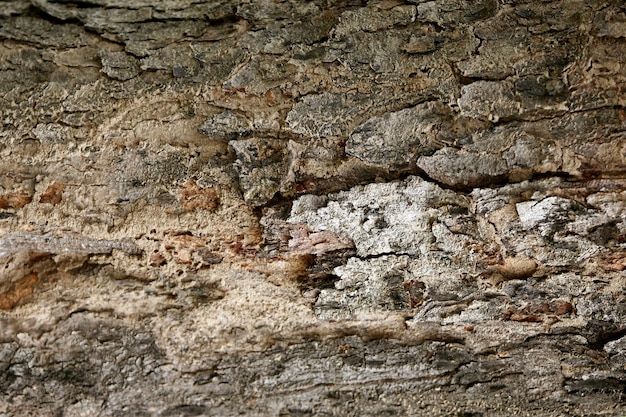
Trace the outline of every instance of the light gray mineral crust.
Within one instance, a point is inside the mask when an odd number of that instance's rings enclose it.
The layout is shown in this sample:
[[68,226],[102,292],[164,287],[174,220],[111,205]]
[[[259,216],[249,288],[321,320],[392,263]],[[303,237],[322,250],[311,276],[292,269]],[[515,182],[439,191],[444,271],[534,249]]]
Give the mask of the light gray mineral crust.
[[[583,270],[586,263],[603,256],[607,246],[625,246],[618,243],[625,227],[624,218],[604,214],[591,206],[585,207],[573,200],[543,193],[536,190],[558,189],[560,182],[523,183],[515,187],[507,186],[497,189],[477,189],[469,196],[442,189],[416,177],[398,183],[374,184],[329,196],[329,200],[320,200],[307,195],[295,201],[288,222],[305,223],[315,231],[328,230],[353,240],[357,255],[333,270],[338,278],[332,289],[323,289],[314,305],[319,318],[347,319],[395,311],[409,314],[415,306],[428,299],[437,300],[418,312],[419,318],[450,323],[464,323],[496,319],[507,311],[507,301],[488,288],[503,281],[518,281],[517,285],[543,271],[567,267],[571,270]],[[547,288],[561,288],[552,295],[570,306],[574,295],[584,300],[573,281],[568,290],[548,284]],[[480,281],[468,285],[468,277],[483,277]],[[459,303],[466,305],[467,309],[448,308]],[[583,307],[590,301],[579,301]]]
[[452,191],[442,189],[436,185],[416,177],[403,182],[369,185],[352,189],[333,196],[326,206],[313,210],[308,210],[296,200],[288,221],[294,223],[303,222],[317,230],[330,230],[336,233],[345,235],[354,241],[359,256],[399,253],[418,255],[427,253],[435,241],[432,231],[432,225],[440,218],[455,210],[467,210],[468,201]]

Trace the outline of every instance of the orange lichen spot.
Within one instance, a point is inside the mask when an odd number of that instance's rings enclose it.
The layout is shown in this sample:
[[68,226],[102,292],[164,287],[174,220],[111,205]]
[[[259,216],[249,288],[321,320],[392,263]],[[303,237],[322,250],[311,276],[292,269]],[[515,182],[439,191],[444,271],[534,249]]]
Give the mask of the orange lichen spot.
[[214,189],[210,187],[208,188],[203,188],[196,183],[195,178],[191,178],[183,185],[179,189],[179,200],[185,212],[190,212],[199,209],[203,209],[213,211],[219,206],[219,199]]
[[61,202],[63,193],[65,189],[65,184],[56,181],[51,183],[41,195],[39,201],[40,203],[44,203],[51,204],[55,205]]
[[1,294],[0,295],[0,310],[9,310],[15,307],[25,298],[29,296],[33,293],[34,287],[38,281],[38,275],[35,273],[31,273],[13,284],[9,290]]
[[0,195],[0,209],[5,209],[9,208],[20,209],[32,201],[32,195],[25,191],[16,191]]

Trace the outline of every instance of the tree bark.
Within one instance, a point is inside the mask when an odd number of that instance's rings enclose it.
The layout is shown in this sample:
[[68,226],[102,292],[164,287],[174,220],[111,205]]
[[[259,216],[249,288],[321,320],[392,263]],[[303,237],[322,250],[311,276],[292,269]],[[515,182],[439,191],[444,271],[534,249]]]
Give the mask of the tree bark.
[[521,0],[370,1],[352,0],[276,1],[17,0],[0,2],[0,416],[405,415],[417,416],[626,415],[626,8],[620,0],[530,2]]

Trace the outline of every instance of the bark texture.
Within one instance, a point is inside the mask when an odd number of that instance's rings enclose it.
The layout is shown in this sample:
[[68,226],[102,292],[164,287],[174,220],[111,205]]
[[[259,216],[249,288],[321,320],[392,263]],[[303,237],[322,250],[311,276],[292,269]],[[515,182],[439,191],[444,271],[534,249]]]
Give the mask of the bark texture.
[[0,5],[0,416],[314,416],[373,415],[448,416],[620,416],[626,413],[626,7],[621,0],[474,1],[254,0],[12,0]]

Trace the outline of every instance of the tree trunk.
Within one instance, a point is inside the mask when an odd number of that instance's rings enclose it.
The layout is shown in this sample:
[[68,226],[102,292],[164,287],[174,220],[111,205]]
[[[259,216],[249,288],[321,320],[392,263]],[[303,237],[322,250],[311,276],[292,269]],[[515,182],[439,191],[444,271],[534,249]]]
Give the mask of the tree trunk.
[[626,7],[618,0],[517,1],[209,0],[15,0],[0,3],[0,384],[0,416],[218,416],[242,415],[581,416],[626,414]]

